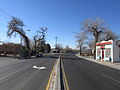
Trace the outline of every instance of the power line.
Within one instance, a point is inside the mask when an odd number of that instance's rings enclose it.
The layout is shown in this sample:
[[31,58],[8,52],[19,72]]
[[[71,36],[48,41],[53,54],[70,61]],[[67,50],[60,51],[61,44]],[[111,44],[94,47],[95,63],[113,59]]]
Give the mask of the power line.
[[0,11],[6,15],[6,17],[8,17],[10,19],[12,15],[11,15],[4,10],[0,8]]
[[[11,15],[7,13],[7,12],[0,8],[1,14],[0,15],[6,19],[10,20],[11,16]],[[8,27],[6,25],[0,23],[0,26]]]
[[10,21],[10,18],[2,14],[0,14],[1,16],[8,20],[9,19]]
[[57,39],[58,39],[56,35],[55,40],[55,49],[57,46]]
[[[5,18],[9,19],[10,20],[12,16],[13,15],[11,15],[7,12],[4,10],[0,8],[0,10],[3,14],[4,13],[4,15],[2,14],[0,14],[2,16]],[[27,25],[26,27],[33,29],[31,30],[37,30],[32,27]],[[4,24],[3,26],[5,26]],[[1,23],[1,25],[2,25],[2,24]]]
[[0,26],[8,27],[6,25],[0,23]]

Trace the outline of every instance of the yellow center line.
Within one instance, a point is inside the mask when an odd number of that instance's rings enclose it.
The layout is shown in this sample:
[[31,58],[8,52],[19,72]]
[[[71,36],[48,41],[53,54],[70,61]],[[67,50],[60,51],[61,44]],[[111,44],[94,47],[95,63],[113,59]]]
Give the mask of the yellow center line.
[[63,65],[62,61],[61,59],[61,63],[63,75],[65,82],[65,84],[66,88],[65,86],[66,90],[70,90],[68,84],[68,82],[66,76]]

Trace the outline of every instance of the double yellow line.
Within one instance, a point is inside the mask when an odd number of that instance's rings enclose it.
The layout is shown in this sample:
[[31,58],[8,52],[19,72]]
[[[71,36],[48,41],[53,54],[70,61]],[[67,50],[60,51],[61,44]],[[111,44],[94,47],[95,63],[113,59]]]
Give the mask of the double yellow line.
[[68,84],[68,83],[64,69],[63,64],[61,59],[61,62],[62,71],[63,77],[65,86],[64,84],[64,86],[65,90],[70,90]]
[[[66,76],[63,65],[62,60],[61,61],[61,65],[63,77],[65,90],[70,90],[68,84]],[[55,63],[54,64],[54,65],[52,69],[52,73],[51,71],[50,77],[48,81],[48,83],[46,89],[47,90],[49,90],[50,86],[50,83],[52,79],[52,77],[54,74],[54,68],[57,62],[57,59]]]

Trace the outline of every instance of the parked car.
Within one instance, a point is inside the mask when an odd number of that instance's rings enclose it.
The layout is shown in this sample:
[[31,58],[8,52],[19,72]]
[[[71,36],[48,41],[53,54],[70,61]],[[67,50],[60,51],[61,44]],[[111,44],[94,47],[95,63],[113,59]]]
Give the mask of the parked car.
[[41,54],[37,54],[36,57],[37,58],[43,57],[43,55]]

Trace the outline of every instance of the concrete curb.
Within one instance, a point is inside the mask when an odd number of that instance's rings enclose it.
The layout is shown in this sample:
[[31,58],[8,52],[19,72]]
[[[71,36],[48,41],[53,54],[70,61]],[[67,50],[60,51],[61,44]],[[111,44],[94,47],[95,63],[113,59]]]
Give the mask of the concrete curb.
[[50,76],[46,90],[61,90],[61,89],[60,85],[61,87],[60,82],[60,56],[58,60],[57,58],[57,61],[55,63]]
[[60,82],[60,58],[59,58],[55,68],[56,70],[56,72],[54,73],[56,73],[54,86],[53,90],[61,90],[60,85],[61,87]]
[[68,84],[66,76],[63,65],[61,58],[61,56],[59,56],[59,57],[55,63],[52,70],[48,83],[46,90],[69,90]]

